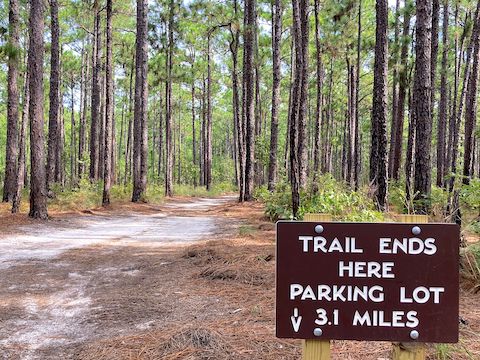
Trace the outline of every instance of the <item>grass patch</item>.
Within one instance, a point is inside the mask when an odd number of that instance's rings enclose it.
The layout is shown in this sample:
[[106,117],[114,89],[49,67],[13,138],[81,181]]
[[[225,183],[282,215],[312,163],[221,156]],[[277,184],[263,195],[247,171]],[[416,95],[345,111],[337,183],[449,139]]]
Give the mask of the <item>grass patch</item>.
[[241,225],[238,230],[240,236],[249,236],[254,234],[257,230],[256,228],[250,225]]
[[237,191],[236,187],[232,184],[228,182],[213,185],[208,192],[204,186],[199,186],[195,187],[191,185],[186,185],[182,184],[178,185],[174,185],[173,191],[175,195],[181,196],[200,197],[205,197],[218,196]]
[[460,256],[461,254],[460,270],[460,274],[464,285],[467,289],[472,290],[476,292],[480,291],[480,244],[477,243],[461,249]]

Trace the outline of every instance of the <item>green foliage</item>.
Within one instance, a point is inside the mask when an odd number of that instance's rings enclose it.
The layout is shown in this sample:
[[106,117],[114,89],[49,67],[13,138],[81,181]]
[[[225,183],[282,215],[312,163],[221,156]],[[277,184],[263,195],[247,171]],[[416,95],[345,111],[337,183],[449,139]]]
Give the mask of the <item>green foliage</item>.
[[397,212],[402,213],[406,212],[408,208],[409,209],[413,209],[413,204],[409,203],[406,194],[405,186],[404,182],[391,182],[389,185],[389,194],[388,198],[391,209]]
[[[385,220],[385,215],[375,210],[374,204],[364,191],[353,191],[343,184],[335,180],[330,174],[320,176],[317,182],[318,192],[314,193],[313,191],[309,190],[301,192],[300,197],[299,219],[303,218],[305,213],[320,213],[331,214],[336,220],[373,222]],[[289,186],[283,181],[272,194],[265,189],[261,189],[256,192],[256,198],[264,201],[266,205],[266,214],[273,220],[292,218],[291,201],[291,195]]]
[[480,221],[477,220],[472,222],[466,226],[466,230],[477,234],[480,235]]
[[480,244],[476,243],[465,248],[461,249],[460,255],[461,255],[460,269],[460,273],[465,285],[472,288],[477,292],[480,288]]
[[100,206],[102,199],[102,188],[99,183],[92,183],[86,179],[80,180],[79,188],[74,188],[70,190],[62,190],[61,186],[57,184],[53,185],[52,190],[56,195],[55,198],[51,199],[49,203],[49,208],[55,211],[84,210]]
[[448,205],[449,195],[448,191],[442,188],[436,186],[432,186],[431,193],[430,197],[431,211],[432,216],[440,216],[444,213],[447,206]]
[[440,360],[444,360],[451,359],[452,347],[450,344],[437,344],[435,345],[436,353],[436,358],[438,358]]
[[471,209],[474,210],[480,211],[480,179],[472,179],[469,185],[463,185],[460,193],[460,197],[462,204]]
[[209,192],[204,186],[199,186],[195,187],[191,185],[174,185],[174,194],[177,196],[205,197],[222,195],[236,191],[236,189],[231,183],[227,182],[221,182],[223,183],[214,184]]
[[280,219],[287,219],[291,218],[292,214],[291,205],[291,192],[290,187],[287,182],[284,180],[277,183],[275,191],[270,193],[266,187],[261,187],[256,189],[254,193],[254,198],[265,203],[265,213],[270,219],[274,221]]

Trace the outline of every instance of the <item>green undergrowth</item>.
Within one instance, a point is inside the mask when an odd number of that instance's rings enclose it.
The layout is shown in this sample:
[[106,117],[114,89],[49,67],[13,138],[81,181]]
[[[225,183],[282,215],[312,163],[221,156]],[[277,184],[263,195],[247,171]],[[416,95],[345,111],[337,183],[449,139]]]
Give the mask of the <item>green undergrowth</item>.
[[[93,183],[87,180],[82,180],[78,186],[73,188],[66,188],[62,189],[60,185],[54,185],[52,190],[55,195],[49,202],[49,208],[55,211],[84,210],[98,207],[102,205],[103,186],[103,182]],[[175,196],[207,197],[219,196],[237,190],[229,183],[221,183],[214,186],[208,192],[205,187],[186,185],[174,185],[173,189]],[[111,189],[111,204],[130,202],[132,194],[132,184],[122,185],[113,185]],[[144,200],[149,203],[156,204],[164,202],[164,185],[151,183],[147,187],[146,195]],[[24,201],[28,200],[28,195],[25,191],[24,197]]]
[[218,196],[238,191],[232,183],[228,182],[221,182],[223,183],[213,184],[210,190],[208,192],[204,186],[198,186],[186,185],[182,184],[174,186],[174,194],[179,196],[202,197],[207,197]]
[[[305,213],[320,213],[331,214],[335,220],[342,221],[350,221],[375,222],[387,220],[387,215],[376,210],[373,202],[368,196],[367,189],[362,189],[358,191],[354,191],[350,189],[345,185],[336,181],[331,175],[327,174],[319,177],[317,181],[318,192],[312,191],[312,186],[308,186],[306,190],[301,192],[300,197],[300,205],[298,218],[303,219]],[[265,187],[257,189],[255,197],[265,203],[267,216],[274,221],[281,219],[292,219],[291,192],[290,187],[285,181],[279,182],[274,192],[269,192]]]
[[461,257],[460,268],[460,273],[465,287],[472,290],[476,292],[480,291],[480,243],[476,243],[467,246],[461,249],[460,253]]

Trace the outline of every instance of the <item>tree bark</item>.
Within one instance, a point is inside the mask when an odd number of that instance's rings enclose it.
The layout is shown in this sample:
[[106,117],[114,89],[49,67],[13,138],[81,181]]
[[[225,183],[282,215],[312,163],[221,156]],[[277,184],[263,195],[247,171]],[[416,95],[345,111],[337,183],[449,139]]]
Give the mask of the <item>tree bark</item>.
[[465,109],[465,120],[464,141],[463,178],[462,180],[463,184],[468,185],[473,174],[471,168],[474,149],[474,133],[476,126],[478,79],[479,75],[480,45],[480,19],[477,15],[476,22],[476,31],[472,33],[473,51],[472,55],[473,60],[471,73],[469,77],[467,91]]
[[165,195],[169,197],[173,195],[173,190],[172,186],[173,178],[173,159],[172,136],[172,113],[171,109],[172,103],[172,77],[173,55],[173,34],[174,0],[170,0],[168,28],[168,38],[167,65],[166,97],[166,148],[165,181]]
[[397,111],[395,123],[395,128],[391,130],[395,134],[394,139],[392,161],[392,168],[391,166],[392,173],[391,177],[395,180],[399,180],[400,174],[400,167],[402,155],[403,141],[403,132],[405,112],[405,105],[407,90],[409,86],[409,72],[410,70],[408,64],[408,38],[410,30],[411,11],[410,6],[411,2],[407,1],[405,6],[403,23],[402,42],[400,60],[401,67],[399,75],[399,89],[398,96]]
[[148,166],[147,162],[148,142],[147,114],[148,104],[148,83],[147,79],[148,71],[148,45],[147,41],[148,29],[148,0],[137,0],[137,29],[135,79],[134,125],[134,132],[133,181],[133,187],[132,202],[144,201],[147,184],[147,178]]
[[30,0],[29,36],[28,64],[29,74],[29,90],[30,94],[29,111],[30,133],[31,178],[30,201],[30,207],[29,216],[33,218],[44,219],[48,219],[47,205],[46,172],[44,150],[44,126],[43,103],[43,71],[44,49],[44,4],[43,0]]
[[405,164],[406,190],[406,197],[409,214],[410,212],[410,202],[413,198],[412,183],[412,178],[414,167],[414,160],[415,136],[415,130],[416,126],[415,122],[415,118],[412,113],[412,101],[410,93],[409,89],[408,101],[409,111],[408,137],[407,141],[406,158]]
[[480,1],[478,1],[474,19],[474,23],[470,41],[467,51],[463,79],[462,89],[460,94],[460,98],[458,106],[458,109],[452,124],[453,128],[452,144],[450,152],[451,152],[451,174],[448,185],[449,192],[452,192],[454,188],[457,169],[457,161],[460,125],[463,112],[464,101],[467,102],[466,99],[468,87],[470,83],[470,78],[472,75],[472,67],[471,62],[472,58],[477,56],[474,51],[475,46],[480,30]]
[[71,187],[75,186],[76,182],[77,182],[76,177],[76,165],[77,161],[76,146],[76,134],[75,111],[75,88],[74,75],[72,71],[71,78],[71,82],[70,86],[71,94],[70,92],[71,98],[71,117],[70,140],[70,185]]
[[243,80],[244,93],[243,102],[243,125],[245,129],[244,133],[245,139],[246,160],[245,169],[245,182],[244,201],[251,201],[253,196],[254,178],[255,152],[255,110],[254,69],[255,19],[256,0],[246,0],[244,14],[244,57]]
[[110,192],[112,180],[112,162],[113,118],[113,63],[112,38],[113,34],[112,29],[113,3],[112,5],[113,0],[107,0],[106,8],[107,12],[106,27],[106,98],[105,105],[106,103],[105,116],[105,147],[104,154],[105,158],[104,163],[104,183],[102,205],[106,206],[110,205]]
[[159,155],[158,162],[158,167],[157,171],[158,175],[158,179],[160,182],[161,176],[161,172],[162,166],[164,162],[163,149],[164,124],[163,115],[162,108],[163,110],[163,103],[162,98],[160,95],[159,106],[159,132],[158,151]]
[[26,156],[26,142],[27,130],[29,114],[29,99],[30,95],[29,90],[29,78],[28,71],[25,75],[24,89],[24,93],[22,111],[21,124],[19,136],[19,144],[18,163],[16,177],[16,189],[14,197],[12,202],[12,206],[11,213],[18,213],[19,211],[22,198],[22,192],[25,182]]
[[440,97],[437,132],[437,172],[436,183],[438,187],[443,187],[445,174],[446,150],[446,127],[448,115],[448,111],[447,72],[448,62],[449,42],[448,37],[449,9],[448,0],[444,0],[443,7],[442,41],[443,45],[442,53],[441,74]]
[[374,75],[374,83],[372,113],[372,140],[370,162],[370,180],[373,184],[375,188],[375,200],[379,209],[383,211],[387,209],[387,134],[386,130],[387,112],[387,78],[388,56],[388,40],[387,36],[388,24],[388,5],[386,0],[376,0],[376,39],[375,52]]
[[232,69],[232,77],[233,97],[232,102],[233,104],[234,126],[236,133],[235,139],[236,139],[237,176],[237,180],[239,189],[239,201],[243,201],[245,190],[245,168],[246,154],[244,144],[243,122],[240,111],[240,107],[238,77],[238,51],[240,40],[240,34],[238,21],[238,4],[237,0],[233,1],[234,8],[235,22],[230,25],[231,40],[230,45],[230,49],[232,57],[233,68]]
[[430,109],[432,120],[434,116],[435,104],[436,76],[436,72],[438,53],[438,41],[439,21],[439,17],[440,5],[439,0],[432,0],[432,24],[431,47],[431,111]]
[[358,190],[360,183],[360,174],[361,170],[360,163],[361,156],[360,152],[361,148],[360,133],[359,125],[360,121],[359,109],[360,103],[359,95],[360,87],[361,48],[361,42],[362,24],[361,20],[362,12],[362,0],[359,0],[358,5],[358,22],[357,45],[356,73],[355,76],[355,105],[354,138],[354,150],[353,159],[354,165],[353,172],[354,170],[353,179],[353,186],[355,190]]
[[133,56],[130,69],[129,90],[128,100],[129,104],[128,113],[128,119],[127,140],[125,156],[125,178],[124,182],[126,185],[129,179],[130,179],[132,167],[132,159],[133,135],[133,105],[134,101],[133,88],[133,81],[135,69],[135,64],[136,56]]
[[20,28],[19,27],[19,5],[18,0],[9,0],[9,39],[10,51],[8,55],[7,96],[7,133],[6,144],[5,167],[5,174],[3,194],[3,202],[9,202],[13,200],[15,193],[16,186],[17,169],[18,137],[17,132],[19,95],[18,92],[18,67],[20,50],[19,45]]
[[[65,165],[64,160],[65,133],[64,118],[64,106],[62,101],[60,105],[58,122],[57,123],[57,128],[58,136],[55,149],[56,153],[54,158],[56,163],[55,166],[55,173],[54,182],[58,183],[63,187],[65,183],[64,175],[65,175],[64,169]],[[62,91],[59,96],[62,100],[64,95]],[[60,78],[60,83],[62,81]]]
[[99,148],[99,118],[101,110],[100,107],[101,78],[100,80],[101,66],[101,49],[102,45],[101,32],[101,22],[100,15],[99,0],[95,0],[94,5],[94,11],[95,15],[94,22],[94,47],[92,55],[92,67],[93,71],[92,84],[91,109],[90,145],[90,180],[94,181],[98,180]]
[[313,163],[314,181],[314,190],[317,191],[316,176],[320,169],[320,158],[321,140],[322,136],[321,132],[322,116],[323,94],[323,72],[322,53],[320,37],[319,12],[319,0],[314,0],[315,30],[316,63],[316,101],[315,124],[314,147]]
[[414,80],[413,95],[413,115],[416,127],[415,144],[415,168],[414,177],[415,207],[416,211],[422,214],[428,214],[430,207],[431,177],[431,161],[430,156],[432,125],[431,106],[431,96],[432,92],[431,75],[431,68],[432,62],[431,58],[432,14],[432,3],[428,0],[417,0],[416,15],[416,35],[415,52],[416,56]]
[[[193,165],[195,168],[196,164],[196,150],[197,152],[196,145],[196,121],[195,100],[196,96],[195,89],[195,73],[194,68],[195,60],[195,56],[193,53],[191,66],[192,68],[192,73],[191,96],[191,104],[192,126],[192,159]],[[194,184],[194,187],[198,186],[197,185],[197,178],[195,175],[193,180]]]
[[[460,77],[460,70],[462,61],[463,49],[463,44],[466,34],[465,28],[459,41],[458,33],[454,32],[454,60],[455,64],[454,71],[454,80],[452,90],[453,95],[451,95],[451,108],[448,127],[447,149],[445,169],[445,174],[444,187],[449,187],[451,177],[450,174],[450,167],[452,162],[454,137],[456,130],[456,119],[458,99],[458,92]],[[455,26],[458,26],[459,3],[455,4],[454,22]]]
[[207,112],[206,135],[206,151],[205,174],[205,182],[206,190],[209,191],[211,190],[212,176],[212,117],[211,92],[211,84],[212,80],[211,69],[211,37],[213,28],[208,31],[207,38],[207,104]]
[[58,130],[59,113],[60,101],[59,97],[60,77],[60,61],[59,38],[58,2],[57,0],[50,0],[51,20],[51,58],[50,62],[51,66],[50,79],[50,90],[49,101],[50,99],[49,116],[48,145],[47,166],[47,190],[50,190],[50,185],[55,181],[56,165],[57,161],[56,159],[58,143],[60,134]]
[[300,189],[305,185],[306,177],[306,149],[305,145],[306,129],[307,92],[308,90],[307,78],[308,66],[308,1],[304,0],[292,0],[293,14],[293,36],[295,43],[295,70],[294,81],[292,89],[292,95],[290,115],[290,170],[292,197],[292,208],[293,216],[297,217],[300,204]]
[[82,86],[81,90],[82,94],[82,110],[80,119],[79,134],[79,142],[78,155],[79,159],[78,168],[78,178],[82,179],[84,175],[85,169],[86,128],[86,119],[88,99],[88,85],[89,73],[90,67],[88,59],[88,50],[84,49],[85,53],[84,56],[84,60],[82,60]]
[[301,65],[301,81],[299,89],[300,91],[300,101],[298,105],[298,125],[299,129],[298,136],[299,168],[300,173],[299,176],[299,184],[300,188],[304,188],[306,186],[307,176],[307,130],[307,120],[308,116],[307,112],[308,106],[308,65],[309,53],[308,49],[309,41],[309,13],[308,9],[309,5],[309,0],[299,0],[299,14],[300,18],[299,31],[297,35],[298,42],[296,46],[300,46],[299,51],[297,54],[297,59]]
[[[277,173],[278,129],[278,123],[280,102],[281,60],[280,56],[282,31],[282,7],[281,0],[275,0],[272,4],[272,45],[273,67],[272,101],[271,120],[270,148],[269,159],[268,191],[273,191],[275,188],[277,180]],[[317,5],[318,1],[319,0],[315,0]]]
[[403,141],[403,138],[397,138],[397,134],[395,130],[397,127],[397,123],[399,120],[397,116],[398,112],[398,105],[399,91],[398,87],[399,81],[399,73],[398,69],[400,65],[398,54],[399,32],[400,32],[399,25],[400,1],[396,0],[395,13],[394,39],[393,46],[394,47],[393,56],[394,63],[393,68],[392,102],[391,122],[390,145],[389,150],[388,169],[388,173],[389,179],[393,178],[393,170],[396,141]]

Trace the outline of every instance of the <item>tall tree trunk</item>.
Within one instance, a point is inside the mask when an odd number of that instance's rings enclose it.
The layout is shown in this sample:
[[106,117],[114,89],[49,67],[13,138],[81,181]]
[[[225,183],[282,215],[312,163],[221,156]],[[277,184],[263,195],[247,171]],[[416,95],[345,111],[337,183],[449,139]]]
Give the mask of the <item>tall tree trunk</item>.
[[105,122],[106,106],[105,108],[106,94],[105,92],[106,88],[106,81],[104,71],[104,66],[105,62],[102,58],[101,88],[100,105],[99,128],[98,133],[99,141],[98,139],[99,146],[98,167],[97,172],[99,180],[104,178],[105,147]]
[[86,137],[86,127],[88,96],[88,86],[89,72],[90,68],[88,58],[88,50],[84,49],[85,53],[82,62],[82,86],[81,90],[82,94],[82,110],[80,119],[79,134],[79,142],[78,155],[79,159],[78,168],[78,178],[82,180],[85,170],[85,159]]
[[391,178],[398,180],[400,176],[400,167],[402,155],[403,141],[403,134],[405,111],[405,104],[407,92],[407,88],[409,87],[409,77],[408,75],[410,70],[408,64],[408,43],[407,39],[410,31],[411,9],[411,4],[408,0],[405,5],[403,23],[402,42],[400,58],[401,69],[399,75],[399,86],[397,110],[395,124],[395,128],[391,130],[395,134],[394,138],[395,140],[393,144],[392,167],[391,166],[392,173]]
[[446,138],[446,127],[448,115],[448,111],[447,72],[448,62],[449,42],[448,37],[449,9],[448,0],[444,0],[443,7],[442,41],[443,45],[442,53],[441,74],[440,99],[438,115],[437,138],[437,172],[436,183],[438,187],[443,187],[444,183],[445,172]]
[[16,177],[16,188],[15,195],[12,202],[12,206],[11,213],[18,213],[19,211],[22,198],[22,192],[25,182],[26,156],[26,142],[27,130],[29,114],[29,99],[30,95],[29,90],[29,77],[28,72],[25,75],[24,87],[24,91],[22,111],[21,124],[19,136],[19,144],[18,163]]
[[331,172],[331,152],[332,146],[331,141],[331,125],[333,122],[333,109],[332,102],[333,80],[333,60],[330,60],[329,79],[328,83],[328,87],[327,106],[325,120],[322,126],[322,134],[324,134],[325,139],[323,149],[322,172]]
[[473,50],[472,56],[473,60],[471,73],[469,77],[467,91],[465,109],[465,120],[464,143],[463,176],[462,183],[468,185],[473,174],[471,168],[474,149],[474,133],[476,126],[478,86],[480,47],[480,19],[477,15],[476,22],[476,31],[472,34]]
[[411,209],[410,207],[410,203],[413,197],[412,181],[412,177],[414,168],[414,159],[415,137],[415,130],[416,126],[415,122],[415,118],[413,114],[412,100],[409,89],[408,94],[408,105],[409,109],[408,113],[409,115],[407,147],[406,152],[405,170],[406,182],[406,197],[408,208],[409,214]]
[[[294,57],[295,49],[295,39],[293,35],[291,36],[290,57],[290,69],[289,84],[290,82],[289,91],[288,105],[287,122],[287,134],[285,143],[284,154],[284,165],[285,171],[287,174],[289,182],[291,179],[289,168],[289,148],[290,130],[291,126],[290,125],[292,106],[292,102],[294,94],[293,95],[294,76],[295,66],[296,68],[295,61],[295,55]],[[294,30],[293,24],[291,30],[292,34]]]
[[148,0],[137,0],[137,23],[136,62],[134,117],[134,143],[133,170],[134,176],[132,200],[134,202],[144,200],[147,184],[147,178],[148,166],[147,162],[148,140],[147,115],[148,103],[148,83],[147,79],[148,71],[148,45],[147,41],[148,29]]
[[59,30],[58,9],[58,0],[50,0],[51,20],[51,58],[50,62],[51,66],[50,79],[50,92],[49,119],[48,142],[47,171],[47,189],[50,190],[50,184],[55,181],[56,165],[56,153],[60,134],[58,130],[59,111],[60,103],[59,95],[60,87],[60,69]]
[[30,209],[29,216],[33,218],[44,219],[48,219],[47,206],[46,174],[44,148],[44,125],[43,102],[43,71],[44,49],[44,4],[43,0],[30,0],[29,38],[28,62],[29,76],[29,90],[30,94],[29,111],[30,133],[31,178],[30,201]]
[[[62,186],[65,184],[64,179],[65,181],[64,174],[65,176],[64,168],[65,164],[64,163],[64,155],[65,137],[64,114],[64,109],[63,102],[61,102],[60,105],[58,122],[57,123],[57,128],[58,136],[56,144],[56,153],[54,158],[56,162],[55,167],[55,174],[54,181]],[[63,100],[63,90],[59,96]],[[61,78],[60,81],[61,84]]]
[[398,110],[398,93],[399,73],[398,69],[400,65],[399,58],[398,43],[399,45],[399,34],[400,30],[399,26],[400,8],[400,0],[396,0],[395,13],[394,39],[392,55],[394,60],[393,71],[392,100],[391,125],[390,141],[388,165],[388,173],[389,179],[393,178],[393,167],[394,163],[393,159],[395,152],[395,145],[397,141],[403,141],[403,138],[397,138],[397,134],[395,130],[397,128],[398,116],[397,118]]
[[237,0],[233,0],[235,20],[235,24],[231,24],[230,29],[231,36],[230,49],[232,57],[233,68],[232,69],[233,102],[234,124],[236,144],[237,172],[237,179],[239,191],[239,201],[243,201],[245,190],[245,167],[246,155],[244,143],[243,122],[240,113],[239,86],[238,83],[238,50],[240,41],[240,37],[238,13],[238,4]]
[[431,177],[431,162],[430,155],[432,126],[431,105],[431,44],[432,3],[428,0],[417,0],[416,15],[416,35],[415,52],[416,56],[413,95],[413,115],[416,127],[414,187],[415,197],[416,202],[415,207],[419,213],[428,214],[430,207]]
[[206,161],[205,165],[206,175],[206,183],[205,183],[207,191],[211,191],[212,173],[212,116],[211,93],[211,84],[212,80],[211,69],[211,41],[212,29],[208,31],[207,40],[207,112],[206,145]]
[[299,129],[298,136],[299,168],[300,173],[299,176],[299,184],[300,188],[304,188],[306,186],[307,176],[307,125],[308,93],[308,65],[309,53],[308,49],[309,41],[309,0],[299,0],[299,8],[300,24],[298,36],[299,53],[297,55],[301,64],[301,70],[300,101],[298,105],[298,125]]
[[243,125],[245,129],[244,133],[245,139],[246,160],[245,171],[245,186],[244,201],[248,201],[252,200],[254,183],[255,146],[255,111],[254,56],[255,34],[254,35],[255,25],[255,16],[256,0],[246,0],[244,14],[244,57],[243,80],[244,95],[243,100]]
[[[195,168],[196,164],[196,122],[195,99],[196,96],[195,91],[195,72],[194,70],[195,58],[193,54],[192,62],[191,67],[192,65],[192,74],[191,97],[191,103],[192,125],[192,159],[193,165]],[[198,186],[197,185],[197,178],[198,177],[194,176],[194,187]]]
[[[261,139],[263,131],[262,124],[263,111],[262,106],[262,100],[260,87],[261,81],[261,76],[259,64],[261,60],[260,58],[258,40],[258,16],[256,7],[255,6],[254,23],[255,24],[254,31],[254,70],[255,92],[255,137],[254,141]],[[254,185],[261,185],[265,182],[264,177],[264,168],[261,161],[255,161],[254,168]]]
[[205,173],[206,151],[206,146],[205,148],[206,140],[206,82],[205,75],[203,75],[202,82],[202,102],[201,111],[202,117],[201,121],[200,152],[201,156],[200,157],[200,185],[203,186],[205,185]]
[[107,0],[106,8],[107,11],[106,22],[106,98],[105,105],[106,103],[105,116],[105,147],[104,154],[105,158],[104,163],[104,183],[102,205],[107,207],[110,203],[110,192],[112,180],[112,158],[113,122],[113,63],[112,38],[113,34],[112,29],[113,0]]
[[133,90],[133,75],[134,73],[136,56],[133,56],[131,63],[130,71],[129,88],[128,103],[129,101],[128,116],[127,141],[126,147],[125,158],[125,178],[124,183],[127,184],[127,181],[130,179],[132,167],[132,156],[133,150],[132,152],[133,142],[133,105],[134,101]]
[[5,174],[3,194],[3,201],[8,202],[12,201],[15,195],[17,171],[17,167],[18,137],[17,132],[19,95],[18,92],[18,67],[20,50],[19,47],[19,5],[18,0],[9,0],[9,44],[11,48],[8,55],[7,96],[7,133],[6,144],[5,167]]
[[449,190],[453,191],[457,169],[457,157],[459,138],[459,134],[464,103],[466,103],[466,97],[472,71],[471,61],[473,57],[477,56],[474,52],[475,43],[480,31],[480,1],[478,1],[474,19],[474,23],[470,41],[467,51],[463,79],[462,89],[458,106],[458,110],[456,114],[456,118],[453,124],[453,140],[451,152],[451,176],[449,182]]
[[268,187],[269,191],[274,191],[277,180],[277,165],[278,137],[278,122],[280,102],[280,90],[281,72],[280,68],[281,64],[280,52],[282,32],[282,7],[281,0],[275,0],[272,4],[272,20],[273,18],[272,33],[273,73],[272,98],[271,125],[269,163]]
[[321,131],[323,98],[323,72],[322,53],[320,37],[319,12],[319,0],[314,0],[315,30],[316,61],[316,101],[315,124],[314,147],[313,164],[314,188],[315,192],[318,188],[316,184],[316,176],[320,169],[320,158],[321,140],[322,136]]
[[293,14],[293,36],[295,40],[295,72],[294,81],[292,89],[292,97],[290,115],[290,170],[292,193],[292,209],[294,218],[298,215],[298,210],[300,203],[300,188],[305,184],[306,176],[306,166],[305,168],[306,152],[305,145],[307,92],[308,88],[307,84],[308,52],[307,54],[308,38],[308,2],[305,0],[292,0]]
[[173,159],[172,136],[172,108],[171,110],[172,102],[172,78],[173,56],[173,34],[174,0],[170,0],[169,18],[168,25],[168,38],[167,65],[166,97],[166,148],[165,181],[165,196],[172,196],[173,194],[172,184],[173,180]]
[[357,43],[357,56],[356,63],[355,86],[355,94],[354,98],[355,104],[354,139],[354,148],[353,161],[354,165],[353,172],[354,170],[353,179],[353,186],[356,191],[359,187],[360,179],[360,174],[361,170],[360,165],[361,154],[360,153],[361,147],[359,121],[360,123],[359,106],[360,77],[361,57],[361,42],[362,24],[361,20],[362,10],[362,0],[359,0],[358,5],[358,20]]
[[349,142],[348,151],[349,149],[348,158],[349,158],[348,165],[348,174],[347,179],[351,187],[355,189],[355,172],[356,166],[355,162],[357,149],[355,148],[357,128],[356,130],[356,83],[357,85],[355,66],[352,64],[349,69],[350,93],[349,127],[348,125],[349,135]]
[[432,25],[431,29],[432,33],[431,38],[431,100],[431,111],[432,122],[433,122],[435,103],[436,77],[436,73],[438,53],[438,42],[439,20],[439,16],[440,4],[439,0],[432,0]]
[[[463,43],[465,36],[465,29],[459,41],[458,32],[454,32],[454,61],[455,65],[454,68],[454,80],[452,89],[453,97],[451,94],[451,109],[449,118],[448,131],[447,146],[446,163],[444,167],[445,176],[444,183],[444,187],[448,186],[450,182],[449,174],[450,172],[450,164],[452,163],[453,141],[455,131],[458,97],[458,91],[460,76],[460,72],[463,50]],[[454,26],[458,26],[458,22],[459,4],[456,2],[454,16]]]
[[73,187],[76,183],[76,164],[77,160],[76,153],[76,134],[75,111],[75,85],[73,71],[72,73],[71,84],[70,88],[71,92],[71,118],[70,141],[70,186]]
[[387,133],[386,129],[387,113],[387,78],[388,56],[388,40],[387,36],[388,24],[388,5],[386,0],[376,0],[376,38],[375,53],[374,76],[373,104],[372,109],[372,134],[370,164],[370,180],[373,184],[375,188],[375,198],[377,205],[380,210],[386,210],[387,204]]
[[100,15],[99,0],[95,0],[94,5],[94,11],[95,15],[94,22],[94,47],[92,55],[92,67],[93,71],[92,84],[91,109],[90,145],[90,180],[95,182],[98,178],[99,150],[99,136],[98,132],[99,128],[100,104],[101,82],[101,49],[102,45],[101,32],[101,20]]
[[163,106],[162,97],[160,97],[159,104],[159,132],[158,151],[159,155],[158,162],[158,171],[157,169],[158,177],[159,181],[161,177],[161,172],[163,161],[164,163],[163,148],[163,142],[164,128],[163,111],[162,113]]

